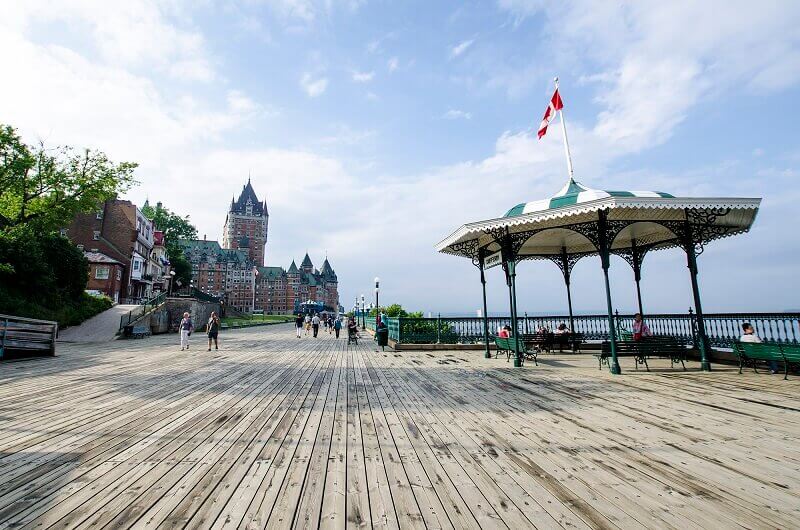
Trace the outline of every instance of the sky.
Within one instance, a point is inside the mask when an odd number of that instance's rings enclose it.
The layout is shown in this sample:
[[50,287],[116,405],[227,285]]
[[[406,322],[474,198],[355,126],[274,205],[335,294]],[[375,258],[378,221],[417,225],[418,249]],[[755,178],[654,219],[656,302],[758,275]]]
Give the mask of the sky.
[[[381,277],[381,304],[396,302],[413,311],[473,314],[481,304],[479,271],[466,260],[436,253],[433,246],[464,222],[499,217],[515,204],[552,196],[568,179],[559,125],[538,141],[535,132],[559,76],[576,179],[591,188],[660,190],[679,196],[735,196],[764,198],[751,233],[710,244],[699,259],[701,293],[706,311],[780,311],[800,308],[800,240],[796,230],[800,167],[800,3],[793,1],[711,1],[498,0],[485,2],[337,0],[130,0],[118,2],[88,0],[5,2],[0,19],[0,42],[4,65],[0,93],[0,122],[16,126],[27,142],[97,148],[117,161],[136,161],[138,185],[125,196],[140,205],[148,198],[189,217],[203,237],[220,238],[229,203],[250,177],[258,195],[267,201],[270,215],[266,263],[285,267],[308,252],[318,267],[327,255],[338,275],[342,303],[349,308],[355,296],[374,297],[373,277]],[[641,287],[646,312],[686,312],[692,301],[685,254],[673,249],[646,256]],[[564,313],[567,299],[559,270],[550,263],[526,262],[518,267],[518,303],[521,311]],[[605,305],[600,259],[584,259],[573,270],[572,295],[576,312],[601,312]],[[614,306],[622,312],[636,308],[632,269],[621,259],[612,258],[611,273]],[[500,269],[488,271],[489,312],[507,311],[507,291]]]

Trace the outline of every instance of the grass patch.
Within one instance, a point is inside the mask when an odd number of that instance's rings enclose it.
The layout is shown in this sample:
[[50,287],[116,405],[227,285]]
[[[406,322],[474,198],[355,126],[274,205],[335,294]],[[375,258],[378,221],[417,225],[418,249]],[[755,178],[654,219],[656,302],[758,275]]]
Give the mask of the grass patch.
[[228,317],[223,317],[221,320],[222,324],[242,326],[249,325],[254,325],[264,323],[281,323],[294,321],[294,317],[291,315],[246,315],[248,316]]

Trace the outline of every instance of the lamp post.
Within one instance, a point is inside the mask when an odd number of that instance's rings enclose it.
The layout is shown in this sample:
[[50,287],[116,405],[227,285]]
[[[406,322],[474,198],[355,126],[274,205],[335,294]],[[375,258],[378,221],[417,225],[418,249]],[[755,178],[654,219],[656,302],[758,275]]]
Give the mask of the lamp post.
[[169,273],[170,277],[169,279],[168,292],[168,296],[170,296],[172,292],[174,282],[174,278],[176,274],[172,269]]
[[380,318],[379,294],[379,285],[380,279],[376,276],[374,280],[375,282],[375,295],[376,317],[376,328],[377,330],[377,326],[378,318]]
[[365,307],[365,298],[364,293],[360,295],[361,302],[361,306],[362,326],[362,330],[365,330],[366,328],[365,324],[366,320],[364,313]]

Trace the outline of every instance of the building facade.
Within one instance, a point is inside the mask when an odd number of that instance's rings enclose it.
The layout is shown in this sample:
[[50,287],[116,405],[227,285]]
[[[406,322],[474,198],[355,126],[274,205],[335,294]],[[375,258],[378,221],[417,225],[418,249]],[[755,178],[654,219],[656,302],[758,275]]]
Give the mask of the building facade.
[[261,202],[256,195],[249,178],[237,200],[232,199],[230,207],[224,225],[222,247],[229,249],[238,249],[245,250],[256,266],[264,266],[265,260],[265,247],[267,242],[268,224],[269,216],[266,201]]
[[123,290],[124,285],[123,278],[125,268],[124,264],[100,252],[83,252],[89,264],[89,278],[87,284],[86,291],[97,292],[104,294],[110,298],[117,304],[120,299],[120,295]]
[[[62,235],[68,238],[81,249],[87,252],[101,253],[123,265],[123,281],[119,296],[120,302],[150,298],[153,292],[154,274],[149,269],[149,263],[154,245],[155,230],[152,221],[148,219],[136,205],[129,201],[115,199],[107,201],[95,212],[77,215],[69,226],[61,230]],[[159,274],[164,271],[155,271]]]
[[192,267],[192,285],[205,293],[222,298],[228,308],[241,312],[263,311],[268,314],[287,313],[299,311],[300,304],[310,300],[320,303],[331,312],[339,309],[338,278],[326,257],[321,270],[317,270],[306,253],[299,269],[293,260],[288,270],[278,266],[264,266],[265,245],[267,241],[268,215],[266,201],[259,201],[249,179],[238,199],[232,201],[224,224],[222,244],[207,239],[182,241],[185,256]]

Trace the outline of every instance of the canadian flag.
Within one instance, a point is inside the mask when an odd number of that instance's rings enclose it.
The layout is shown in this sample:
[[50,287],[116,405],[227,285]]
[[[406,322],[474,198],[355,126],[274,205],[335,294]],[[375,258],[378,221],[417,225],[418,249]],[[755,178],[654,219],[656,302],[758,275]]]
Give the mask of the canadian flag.
[[549,124],[555,116],[556,112],[563,108],[563,103],[561,99],[557,87],[546,110],[542,119],[538,132],[538,138],[541,139],[546,133]]

